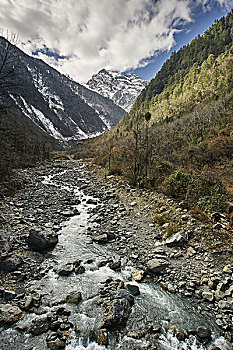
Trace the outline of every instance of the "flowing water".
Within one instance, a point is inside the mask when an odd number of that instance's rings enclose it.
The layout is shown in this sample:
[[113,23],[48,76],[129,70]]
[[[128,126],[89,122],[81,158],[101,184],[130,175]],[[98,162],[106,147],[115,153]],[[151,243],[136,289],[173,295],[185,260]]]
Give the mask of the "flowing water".
[[[123,261],[121,272],[115,272],[106,266],[98,267],[100,262],[109,258],[119,259],[116,252],[110,250],[108,245],[103,246],[93,243],[91,238],[87,235],[88,217],[93,205],[87,203],[88,196],[76,187],[63,186],[55,180],[53,176],[49,176],[43,179],[44,186],[56,186],[58,190],[67,189],[82,201],[76,207],[80,214],[75,216],[63,223],[63,227],[59,233],[59,243],[48,255],[43,264],[47,271],[43,279],[32,283],[27,287],[32,291],[37,290],[43,294],[43,312],[48,313],[58,304],[72,310],[69,319],[75,326],[71,332],[72,338],[65,350],[83,350],[105,349],[107,348],[89,340],[89,330],[99,328],[103,311],[97,302],[100,288],[107,278],[120,279],[128,283],[135,267],[129,266]],[[115,344],[110,342],[108,349],[156,349],[173,350],[190,349],[195,350],[200,349],[212,349],[214,345],[223,350],[230,350],[231,348],[219,334],[219,331],[210,320],[206,319],[193,308],[187,300],[176,295],[165,292],[159,286],[148,283],[138,283],[130,281],[140,287],[140,295],[135,298],[135,303],[127,323],[127,330],[133,332],[150,323],[155,327],[163,328],[157,344],[152,346],[148,340],[131,338],[125,335],[119,337],[119,341]],[[42,350],[46,349],[45,334],[36,337],[25,332],[21,333],[13,328],[3,331],[0,337],[0,349],[9,349],[13,350],[24,349]],[[183,342],[179,342],[170,327],[174,326],[181,331],[195,329],[201,325],[207,325],[212,331],[212,343],[205,346],[197,342],[195,337],[191,336]],[[85,268],[85,273],[81,274],[72,273],[69,277],[59,276],[57,272],[59,266],[68,263],[77,261],[82,259],[82,264]],[[73,290],[81,291],[82,300],[76,307],[65,303],[66,295]],[[18,326],[30,324],[31,319],[43,317],[34,314],[30,314],[22,320],[18,322]],[[102,205],[99,200],[98,205]]]

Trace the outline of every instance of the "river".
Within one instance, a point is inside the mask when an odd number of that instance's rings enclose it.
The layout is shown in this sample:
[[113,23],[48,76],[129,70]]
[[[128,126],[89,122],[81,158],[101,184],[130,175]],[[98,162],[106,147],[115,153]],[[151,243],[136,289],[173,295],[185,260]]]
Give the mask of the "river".
[[[68,176],[70,170],[58,170],[40,178],[40,185],[60,192],[67,191],[81,203],[73,206],[78,214],[62,222],[62,226],[59,232],[59,242],[53,250],[47,253],[41,269],[45,271],[44,277],[38,280],[28,282],[27,289],[30,293],[35,291],[43,295],[43,300],[37,314],[33,312],[27,314],[25,318],[18,322],[16,327],[2,330],[0,337],[1,350],[9,349],[14,350],[25,349],[42,350],[46,349],[46,332],[36,336],[26,331],[22,332],[19,328],[27,330],[33,320],[43,318],[47,315],[51,314],[60,307],[64,307],[71,312],[69,320],[73,327],[69,331],[69,338],[66,342],[66,350],[123,349],[150,349],[173,350],[190,349],[194,350],[203,349],[211,350],[215,346],[222,350],[231,350],[230,346],[220,334],[220,331],[211,318],[205,318],[192,307],[189,300],[162,290],[159,286],[149,281],[137,283],[132,278],[132,271],[137,270],[135,266],[107,244],[101,245],[93,241],[88,233],[89,219],[98,208],[104,208],[105,203],[99,198],[94,198],[74,183],[62,183],[62,178]],[[126,326],[119,332],[109,331],[107,346],[97,344],[96,339],[90,339],[90,329],[101,329],[103,314],[102,306],[99,302],[101,289],[106,282],[120,280],[127,284],[138,286],[141,294],[134,297],[134,302]],[[194,335],[190,334],[183,340],[179,341],[175,333],[175,328],[182,332],[200,327],[205,326],[212,330],[211,341],[206,345],[199,343]],[[59,268],[67,263],[74,263],[80,260],[82,261],[83,273],[72,272],[67,276],[58,275]],[[76,305],[66,303],[66,297],[72,291],[81,292],[82,300]],[[121,269],[116,271],[110,268],[105,262],[112,261],[121,261]],[[80,181],[82,181],[82,168],[78,167],[75,171],[80,172]],[[83,181],[88,184],[89,179],[84,177]],[[133,336],[141,332],[142,336]],[[88,199],[94,199],[93,204]],[[155,331],[148,332],[149,328]]]

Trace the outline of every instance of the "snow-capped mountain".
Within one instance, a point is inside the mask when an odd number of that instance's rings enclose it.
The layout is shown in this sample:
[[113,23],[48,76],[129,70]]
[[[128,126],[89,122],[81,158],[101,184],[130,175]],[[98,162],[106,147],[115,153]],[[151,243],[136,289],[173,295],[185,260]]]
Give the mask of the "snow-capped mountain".
[[109,98],[114,101],[114,103],[127,111],[131,109],[137,97],[147,84],[148,82],[142,79],[136,75],[130,74],[121,73],[116,71],[113,71],[102,69],[97,74],[93,75],[91,79],[87,82],[86,86],[104,96]]
[[[62,141],[63,142],[71,140],[82,139],[97,135],[102,133],[118,123],[121,118],[126,112],[110,100],[80,84],[73,81],[45,63],[41,60],[27,55],[17,48],[10,44],[7,49],[14,51],[14,61],[8,62],[8,66],[16,67],[17,84],[15,84],[16,78],[12,78],[15,82],[7,84],[11,87],[7,91],[13,106],[12,110],[17,117],[25,121],[25,116],[30,127],[30,131],[38,134],[35,128],[40,129],[40,133],[50,135],[53,139]],[[3,50],[7,46],[2,44],[7,40],[0,37],[0,50]],[[20,64],[16,64],[18,60]]]

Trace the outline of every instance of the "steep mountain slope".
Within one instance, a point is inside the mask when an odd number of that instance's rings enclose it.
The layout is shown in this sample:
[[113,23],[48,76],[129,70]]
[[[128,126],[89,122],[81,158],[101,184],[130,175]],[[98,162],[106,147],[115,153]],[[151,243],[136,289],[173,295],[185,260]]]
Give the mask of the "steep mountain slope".
[[113,100],[115,104],[128,111],[131,109],[137,97],[147,84],[148,82],[135,75],[122,73],[115,71],[110,71],[103,69],[93,76],[87,83],[87,87],[99,93],[100,94]]
[[[40,60],[27,55],[17,48],[9,44],[7,48],[8,52],[14,52],[13,58],[10,62],[16,73],[9,79],[9,83],[5,90],[11,97],[14,108],[19,110],[38,127],[57,140],[66,141],[74,139],[86,138],[103,132],[117,123],[124,114],[124,110],[117,106],[110,100],[69,79]],[[0,37],[0,48],[2,53],[6,48],[6,40]]]
[[213,64],[213,59],[219,56],[232,46],[233,42],[233,31],[232,27],[233,21],[233,9],[227,16],[215,21],[215,22],[201,37],[200,35],[189,44],[180,49],[178,52],[174,52],[168,60],[164,64],[155,77],[141,93],[137,99],[134,106],[134,111],[140,110],[143,103],[143,108],[151,109],[151,107],[162,100],[169,100],[172,94],[176,97],[184,92],[184,83],[186,75],[192,70],[192,76],[189,77],[195,85],[195,77],[202,65],[204,61],[208,60],[209,65]]

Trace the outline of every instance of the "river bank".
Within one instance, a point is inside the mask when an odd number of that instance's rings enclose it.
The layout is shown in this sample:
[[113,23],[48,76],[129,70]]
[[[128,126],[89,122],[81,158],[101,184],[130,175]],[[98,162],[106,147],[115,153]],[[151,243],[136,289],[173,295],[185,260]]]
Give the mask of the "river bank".
[[[19,175],[23,182],[22,188],[15,196],[1,203],[1,299],[2,305],[8,305],[8,313],[1,307],[1,322],[5,329],[12,323],[16,328],[13,339],[19,342],[13,349],[20,348],[20,340],[25,332],[30,334],[35,338],[42,335],[41,342],[51,348],[69,348],[69,339],[73,336],[69,329],[79,329],[86,345],[90,339],[91,321],[85,332],[82,328],[80,320],[72,319],[72,309],[65,312],[66,299],[61,292],[61,284],[65,290],[65,295],[75,301],[87,316],[85,301],[95,297],[98,313],[97,324],[102,323],[98,330],[92,331],[92,338],[101,346],[109,343],[110,349],[114,349],[114,341],[110,340],[113,330],[118,329],[118,338],[125,337],[129,339],[119,348],[126,349],[152,348],[157,349],[180,349],[191,341],[188,337],[199,334],[199,345],[192,345],[191,349],[205,348],[204,342],[209,349],[228,349],[229,345],[220,340],[216,344],[209,342],[211,336],[208,332],[211,326],[203,321],[211,319],[213,326],[210,332],[216,332],[232,343],[232,294],[233,290],[231,234],[223,217],[220,222],[203,224],[189,215],[186,209],[162,195],[143,190],[132,189],[125,181],[112,177],[105,178],[94,165],[77,161],[65,161],[45,165],[38,168],[21,171]],[[186,301],[180,307],[186,308],[191,322],[180,322],[172,320],[170,309],[165,311],[160,310],[164,322],[153,324],[152,314],[147,321],[139,323],[134,301],[147,290],[147,283],[159,288],[160,299],[167,297],[179,301],[178,297]],[[46,320],[33,322],[30,318],[25,324],[17,323],[26,313],[26,320],[29,315],[46,315]],[[69,233],[78,228],[79,237],[77,250],[72,240],[75,233],[69,238]],[[51,297],[47,284],[55,285],[60,292],[56,297]],[[5,343],[3,349],[9,348],[9,339],[4,332],[2,339]],[[95,288],[85,275],[95,275]],[[56,308],[49,317],[46,313],[48,308]],[[72,294],[74,287],[79,287],[79,282],[82,290]],[[75,285],[66,282],[69,276],[74,279]],[[167,332],[174,332],[172,336],[166,334],[161,330],[167,328]],[[81,345],[75,344],[72,349],[81,349]],[[39,348],[29,344],[25,349]],[[118,307],[121,318],[114,313]],[[47,233],[41,240],[41,232]],[[88,288],[94,290],[89,296]],[[40,283],[45,285],[40,292]],[[47,252],[47,248],[54,248],[51,252]],[[202,338],[199,332],[206,333]],[[59,245],[63,236],[62,246]],[[205,327],[198,331],[198,327]],[[89,252],[85,250],[89,246]],[[135,319],[131,321],[133,314]]]

